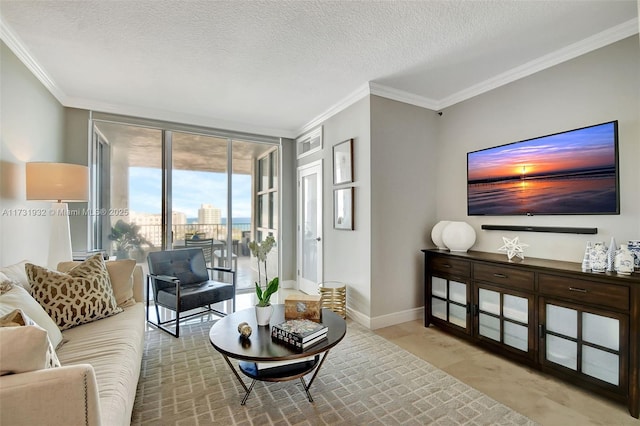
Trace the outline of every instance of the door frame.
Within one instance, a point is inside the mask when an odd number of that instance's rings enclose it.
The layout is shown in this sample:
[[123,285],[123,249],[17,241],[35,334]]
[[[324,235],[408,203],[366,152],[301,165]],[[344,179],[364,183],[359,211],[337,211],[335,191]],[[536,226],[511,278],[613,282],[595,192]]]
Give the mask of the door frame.
[[302,291],[301,284],[301,273],[303,256],[302,251],[303,243],[302,220],[302,193],[301,178],[307,174],[306,172],[316,173],[318,177],[318,189],[317,216],[318,241],[317,260],[317,273],[318,283],[323,282],[323,210],[323,191],[324,187],[323,178],[323,160],[322,159],[297,167],[297,219],[296,232],[297,260],[296,285],[297,289]]

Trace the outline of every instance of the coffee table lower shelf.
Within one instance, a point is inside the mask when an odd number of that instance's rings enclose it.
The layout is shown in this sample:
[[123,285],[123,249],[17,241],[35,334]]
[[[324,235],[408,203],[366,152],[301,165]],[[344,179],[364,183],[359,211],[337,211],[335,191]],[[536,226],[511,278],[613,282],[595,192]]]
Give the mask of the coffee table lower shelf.
[[[238,366],[241,372],[252,380],[248,388],[231,362],[226,355],[222,355],[230,368],[245,391],[245,394],[240,405],[244,405],[254,387],[256,381],[275,382],[280,382],[294,380],[299,378],[307,396],[309,402],[314,402],[309,390],[329,351],[325,351],[322,355],[316,355],[314,359],[302,362],[296,362],[292,360],[295,364],[289,365],[285,365],[259,370],[255,362],[243,361],[239,361]],[[313,375],[307,384],[303,376],[310,374],[313,370]]]

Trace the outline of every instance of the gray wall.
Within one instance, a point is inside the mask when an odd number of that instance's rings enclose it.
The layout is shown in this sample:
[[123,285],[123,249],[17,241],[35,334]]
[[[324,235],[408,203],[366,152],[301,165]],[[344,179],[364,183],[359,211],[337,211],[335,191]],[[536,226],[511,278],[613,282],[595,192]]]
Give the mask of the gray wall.
[[[25,163],[33,161],[63,161],[65,132],[64,108],[23,64],[4,43],[0,42],[0,104],[2,105],[0,119],[0,257],[0,265],[4,266],[26,259],[39,264],[46,264],[48,252],[50,218],[29,215],[39,209],[50,209],[50,202],[26,201],[25,176]],[[22,209],[27,216],[14,216],[16,209]]]
[[[364,314],[361,322],[366,323],[371,311],[371,223],[370,142],[370,97],[367,96],[323,122],[323,148],[321,152],[312,154],[298,161],[298,166],[306,164],[322,159],[323,165],[323,258],[324,262],[323,281],[338,281],[347,284],[347,305],[356,314]],[[353,147],[354,153],[354,181],[352,185],[355,189],[354,202],[354,231],[333,229],[333,178],[332,147],[348,139],[354,139]],[[339,185],[343,188],[351,185]]]
[[[324,262],[324,281],[343,281],[347,286],[348,306],[367,316],[371,315],[371,180],[370,97],[367,96],[324,122],[323,133],[323,140],[324,216],[323,220],[324,236],[323,256]],[[353,139],[354,213],[354,231],[333,229],[333,172],[332,147],[348,139]]]
[[429,242],[430,229],[435,224],[436,210],[435,198],[437,177],[436,172],[437,126],[439,118],[434,111],[379,97],[371,96],[371,315],[373,328],[421,317],[423,302],[423,257],[421,251]]
[[283,138],[281,141],[281,154],[282,160],[280,169],[282,181],[279,193],[281,200],[280,222],[281,220],[280,237],[281,250],[279,252],[281,257],[280,262],[280,276],[283,282],[289,280],[291,286],[295,283],[296,277],[296,223],[296,176],[295,141]]
[[[631,239],[640,239],[640,198],[637,193],[640,182],[640,132],[639,128],[640,106],[640,48],[636,35],[458,104],[446,109],[440,120],[436,205],[438,220],[465,220],[475,228],[478,237],[474,250],[494,252],[502,245],[502,236],[519,236],[521,241],[530,245],[525,250],[525,256],[581,262],[586,241],[605,241],[608,245],[612,236],[618,244]],[[619,123],[621,215],[591,216],[466,217],[466,152],[617,119]],[[480,230],[481,224],[494,224],[551,226],[598,227],[598,235],[586,235]]]

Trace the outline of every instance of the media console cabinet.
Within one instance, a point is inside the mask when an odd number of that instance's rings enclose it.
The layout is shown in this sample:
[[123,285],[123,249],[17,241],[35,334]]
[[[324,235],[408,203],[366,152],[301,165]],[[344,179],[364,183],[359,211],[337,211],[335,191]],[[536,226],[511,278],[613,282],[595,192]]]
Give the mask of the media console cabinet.
[[465,253],[425,248],[425,328],[433,324],[455,335],[467,339],[492,351],[613,399],[627,403],[630,414],[638,419],[640,411],[640,273],[627,276],[608,273],[583,272],[579,263],[530,258],[508,261],[504,254],[470,251]]

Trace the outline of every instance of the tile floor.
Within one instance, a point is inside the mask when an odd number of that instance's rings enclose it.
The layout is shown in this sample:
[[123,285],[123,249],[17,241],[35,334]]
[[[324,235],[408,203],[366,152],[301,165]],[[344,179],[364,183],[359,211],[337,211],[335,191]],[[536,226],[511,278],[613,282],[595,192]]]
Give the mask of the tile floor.
[[571,425],[604,425],[608,426],[631,425],[640,426],[640,420],[634,418],[629,415],[626,405],[608,400],[535,370],[504,359],[462,340],[445,333],[433,326],[424,328],[422,319],[376,330],[376,333],[489,396],[526,416],[542,425],[564,426]]

